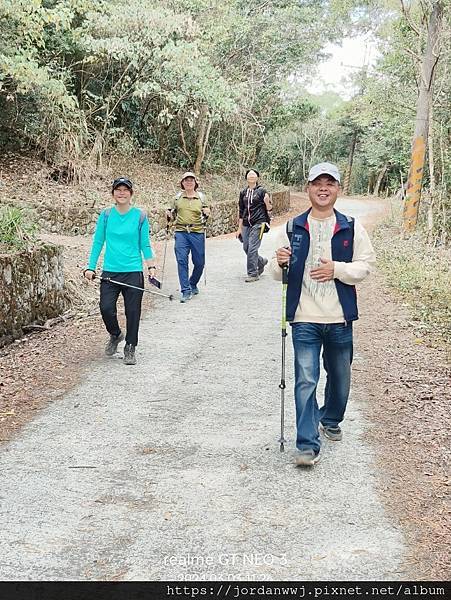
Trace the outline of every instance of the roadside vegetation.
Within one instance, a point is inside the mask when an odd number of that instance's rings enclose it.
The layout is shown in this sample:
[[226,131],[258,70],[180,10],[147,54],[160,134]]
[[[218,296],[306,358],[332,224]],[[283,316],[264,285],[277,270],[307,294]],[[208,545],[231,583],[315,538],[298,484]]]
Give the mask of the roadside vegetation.
[[37,224],[33,221],[31,216],[21,209],[13,206],[0,207],[0,252],[6,253],[9,252],[26,251],[36,243]]
[[377,228],[373,235],[373,240],[378,258],[378,266],[383,273],[386,282],[404,304],[411,316],[410,323],[416,333],[416,344],[425,342],[435,345],[445,345],[451,358],[451,249],[445,245],[431,246],[427,241],[427,236],[420,230],[408,238],[403,233],[400,225],[401,219],[399,213],[397,218],[388,220]]
[[427,232],[420,228],[414,235],[406,236],[401,229],[402,214],[402,204],[398,201],[391,199],[392,212],[390,217],[376,229],[373,236],[378,258],[378,264],[389,286],[402,301],[411,315],[411,325],[415,328],[418,343],[428,342],[434,344],[445,345],[451,357],[451,249],[438,240],[428,242]]

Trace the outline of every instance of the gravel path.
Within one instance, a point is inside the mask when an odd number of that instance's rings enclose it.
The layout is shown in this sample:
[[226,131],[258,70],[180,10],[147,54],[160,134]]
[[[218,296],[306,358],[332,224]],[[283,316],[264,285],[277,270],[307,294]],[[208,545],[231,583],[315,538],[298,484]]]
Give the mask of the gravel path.
[[[213,239],[207,243],[207,287],[201,281],[201,294],[185,305],[158,298],[155,309],[143,320],[137,366],[125,367],[118,355],[110,360],[99,355],[83,384],[44,410],[0,454],[0,572],[3,580],[110,579],[138,580],[195,579],[272,580],[403,579],[404,538],[376,495],[374,457],[364,438],[367,426],[358,405],[366,399],[351,396],[342,443],[323,442],[323,459],[312,471],[294,467],[294,422],[291,341],[288,337],[287,449],[279,453],[280,287],[267,273],[258,283],[244,284],[245,255],[235,239]],[[166,291],[177,289],[172,249],[168,249]],[[263,254],[270,255],[274,230],[264,239]],[[363,362],[357,351],[355,363]]]

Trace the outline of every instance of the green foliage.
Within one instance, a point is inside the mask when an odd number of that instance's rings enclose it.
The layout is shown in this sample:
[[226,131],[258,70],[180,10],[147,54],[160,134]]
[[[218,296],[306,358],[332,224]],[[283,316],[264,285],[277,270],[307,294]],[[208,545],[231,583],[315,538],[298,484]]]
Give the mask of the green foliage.
[[[366,88],[362,96],[357,102],[357,121],[362,128],[361,145],[361,155],[373,181],[381,171],[387,167],[380,191],[393,195],[401,186],[401,180],[406,183],[411,157],[411,146],[414,129],[421,61],[426,42],[428,21],[432,3],[413,3],[407,14],[399,14],[388,20],[380,32],[382,54],[374,74],[368,78]],[[434,236],[444,240],[449,239],[451,207],[449,192],[451,183],[449,151],[449,133],[451,126],[449,107],[451,100],[451,79],[449,75],[449,59],[451,55],[450,17],[451,3],[444,2],[444,16],[441,34],[436,46],[438,60],[435,70],[435,78],[430,116],[430,137],[423,181],[423,199],[420,205],[420,223],[429,222],[429,238],[433,230]]]
[[[398,2],[387,2],[387,11],[374,20],[373,28],[379,39],[380,58],[372,70],[364,69],[354,77],[360,92],[349,102],[334,103],[333,93],[310,99],[319,109],[319,115],[313,113],[307,118],[270,132],[262,155],[265,169],[289,185],[303,182],[312,163],[321,160],[335,161],[344,173],[348,171],[351,151],[355,141],[351,181],[351,193],[359,194],[364,193],[395,194],[407,180],[409,168],[420,72],[420,63],[425,44],[430,3],[406,3],[407,13],[403,13]],[[427,155],[424,182],[425,198],[421,205],[421,220],[432,219],[433,236],[443,240],[449,239],[451,212],[450,190],[451,184],[450,132],[451,78],[449,74],[449,61],[451,57],[450,2],[446,2],[440,45],[440,53],[435,76],[432,126],[432,153]],[[338,0],[330,3],[342,17],[347,10],[352,19],[359,15],[363,4],[345,0]],[[370,10],[364,14],[374,17],[375,3],[367,3]],[[359,24],[365,28],[368,24],[363,17]],[[431,202],[427,198],[432,192],[432,211]]]
[[85,119],[72,88],[72,74],[66,63],[75,57],[79,32],[77,24],[87,18],[89,11],[99,9],[103,3],[80,0],[42,1],[7,0],[0,5],[0,33],[3,42],[0,52],[0,107],[3,117],[1,127],[21,142],[38,148],[49,158],[57,158],[59,154],[66,154],[68,139],[79,138],[76,145],[80,147],[85,143],[86,127]]
[[450,250],[443,246],[432,251],[425,241],[425,237],[421,229],[416,235],[409,238],[404,238],[401,233],[399,225],[394,222],[388,222],[379,227],[373,238],[378,258],[378,265],[384,274],[387,282],[407,304],[413,316],[419,336],[427,336],[431,339],[443,340],[451,347],[451,314],[449,308],[451,304]]
[[49,160],[74,162],[89,155],[100,163],[106,151],[121,144],[122,136],[135,146],[154,150],[156,160],[191,166],[196,161],[210,166],[229,165],[238,168],[259,159],[264,135],[297,117],[305,119],[303,102],[290,102],[282,95],[287,77],[302,73],[321,57],[325,29],[328,42],[341,38],[350,13],[363,2],[271,0],[263,3],[259,0],[156,0],[151,3],[140,0],[131,0],[126,4],[117,0],[4,0],[0,6],[0,33],[3,42],[0,54],[0,108],[4,117],[0,123],[4,136],[38,148]]
[[23,210],[16,207],[3,207],[0,211],[0,248],[4,251],[18,251],[26,249],[35,242],[35,234],[37,230],[37,224],[30,220],[29,216],[25,214]]
[[[0,144],[37,149],[48,161],[66,165],[74,178],[81,172],[85,158],[100,166],[105,155],[114,151],[130,155],[144,148],[154,162],[237,173],[252,163],[284,183],[300,184],[315,161],[333,160],[346,172],[351,151],[355,144],[351,192],[395,193],[407,176],[417,94],[418,62],[413,56],[424,48],[429,3],[408,3],[408,19],[394,0],[381,3],[374,0],[191,0],[130,0],[125,4],[118,0],[2,0],[0,7]],[[375,30],[380,42],[380,59],[374,69],[355,74],[360,92],[347,103],[331,91],[316,97],[300,92],[304,74],[311,75],[324,54],[325,45],[355,32]],[[434,213],[434,228],[448,218],[451,177],[449,145],[451,88],[448,65],[451,54],[449,23],[450,2],[446,2],[440,61],[437,66],[434,102],[434,188],[440,191],[440,210]]]

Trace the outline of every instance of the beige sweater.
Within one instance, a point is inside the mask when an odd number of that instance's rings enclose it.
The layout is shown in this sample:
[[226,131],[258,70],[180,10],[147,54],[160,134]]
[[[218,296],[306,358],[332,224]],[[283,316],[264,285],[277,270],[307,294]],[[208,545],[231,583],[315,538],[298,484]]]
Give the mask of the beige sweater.
[[[333,323],[339,323],[344,321],[344,315],[338,297],[334,280],[319,282],[310,277],[310,270],[320,265],[320,258],[331,260],[331,242],[336,220],[334,215],[326,219],[316,219],[309,215],[308,219],[310,236],[310,247],[306,261],[299,304],[295,314],[294,322]],[[353,285],[363,280],[370,272],[375,263],[375,253],[367,232],[359,222],[355,220],[354,233],[353,261],[349,263],[334,261],[334,277],[347,284]],[[275,245],[275,249],[282,247],[289,246],[289,240],[284,225],[278,234]],[[274,253],[270,265],[272,274],[275,279],[280,281],[283,275]]]

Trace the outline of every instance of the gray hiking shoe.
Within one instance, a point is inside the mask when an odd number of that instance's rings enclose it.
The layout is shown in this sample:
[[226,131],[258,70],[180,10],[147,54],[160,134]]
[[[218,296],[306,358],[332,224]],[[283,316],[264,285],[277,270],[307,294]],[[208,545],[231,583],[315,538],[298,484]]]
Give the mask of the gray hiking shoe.
[[125,339],[123,333],[121,333],[117,336],[110,335],[110,338],[105,347],[105,355],[109,356],[113,356],[117,351],[118,344]]
[[332,441],[341,441],[343,436],[341,429],[339,426],[334,427],[321,425],[321,427],[326,438]]
[[245,282],[254,282],[259,280],[259,276],[257,275],[253,276],[248,276],[245,280]]
[[297,453],[295,460],[295,464],[298,466],[313,466],[320,461],[320,453],[315,453],[313,449],[305,449],[307,450],[302,450]]
[[134,346],[130,344],[126,344],[124,348],[124,364],[129,365],[136,365],[135,348]]
[[190,292],[184,292],[181,297],[180,301],[181,303],[185,303],[189,301],[192,297],[192,293]]
[[263,259],[263,264],[261,268],[259,268],[259,274],[260,276],[263,272],[265,268],[268,263],[268,259],[266,258]]

